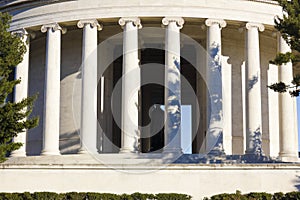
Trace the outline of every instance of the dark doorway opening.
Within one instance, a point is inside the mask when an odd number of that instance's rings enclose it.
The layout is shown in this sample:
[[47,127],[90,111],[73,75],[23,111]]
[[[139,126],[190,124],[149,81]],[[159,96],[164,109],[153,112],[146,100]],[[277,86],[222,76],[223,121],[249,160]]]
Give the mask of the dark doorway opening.
[[[141,50],[141,99],[140,97],[141,105],[141,126],[146,128],[141,130],[141,150],[143,153],[154,152],[162,152],[164,145],[164,126],[159,123],[162,120],[164,120],[163,114],[158,107],[164,104],[164,94],[165,86],[164,88],[165,74],[165,51],[160,49],[147,48]],[[191,105],[192,109],[192,139],[195,141],[190,141],[192,146],[192,152],[199,152],[200,144],[196,145],[197,141],[195,139],[196,137],[198,124],[196,124],[196,114],[197,98],[195,99],[197,91],[197,77],[199,75],[195,67],[187,60],[181,57],[181,73],[186,81],[185,84],[181,84],[182,105]],[[192,60],[196,58],[196,50],[190,46],[185,46],[181,51],[188,50]],[[152,115],[153,111],[160,114]],[[157,126],[160,128],[154,127],[150,126]],[[152,122],[150,121],[152,116]]]

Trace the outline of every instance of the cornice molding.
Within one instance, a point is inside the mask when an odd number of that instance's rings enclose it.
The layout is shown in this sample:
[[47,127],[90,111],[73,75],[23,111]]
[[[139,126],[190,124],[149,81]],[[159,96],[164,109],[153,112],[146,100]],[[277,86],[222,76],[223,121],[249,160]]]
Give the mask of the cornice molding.
[[[0,11],[9,11],[22,8],[25,7],[31,7],[43,5],[47,4],[58,3],[68,1],[78,1],[76,0],[3,0],[1,1],[0,2]],[[261,2],[259,3],[273,4],[278,5],[278,2],[274,0],[245,0],[243,1]]]
[[[280,6],[257,3],[253,1],[243,0],[229,0],[225,7],[218,4],[211,3],[211,1],[203,2],[203,0],[199,0],[191,1],[190,5],[179,1],[173,8],[174,1],[170,0],[160,1],[160,5],[151,5],[147,0],[130,1],[126,3],[121,0],[119,5],[109,0],[103,0],[101,4],[95,4],[96,0],[36,0],[36,2],[57,2],[38,6],[32,6],[32,8],[27,8],[15,9],[12,13],[13,17],[10,30],[16,30],[22,28],[26,28],[30,30],[36,30],[41,26],[45,24],[57,22],[64,26],[75,25],[79,20],[86,19],[100,19],[105,23],[112,20],[106,20],[109,18],[113,18],[120,19],[120,17],[134,17],[141,16],[141,19],[151,17],[160,18],[164,16],[168,18],[173,17],[182,17],[188,21],[192,18],[194,19],[199,18],[203,19],[214,18],[225,19],[229,24],[231,21],[248,22],[255,22],[265,24],[268,28],[274,24],[274,15],[279,15],[283,12]],[[254,10],[249,10],[249,4],[253,4]],[[216,16],[216,12],[221,10],[225,12],[219,12]],[[32,0],[26,0],[26,2],[33,2]]]
[[35,7],[40,6],[47,4],[60,3],[60,2],[73,1],[78,1],[76,0],[5,0],[0,2],[0,11],[3,12],[10,12],[16,10],[27,8]]

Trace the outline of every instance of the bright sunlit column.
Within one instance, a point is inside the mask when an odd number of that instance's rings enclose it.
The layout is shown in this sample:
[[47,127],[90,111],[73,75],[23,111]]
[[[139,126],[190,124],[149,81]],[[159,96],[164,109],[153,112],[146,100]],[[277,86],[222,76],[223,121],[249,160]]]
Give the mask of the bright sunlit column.
[[209,123],[206,138],[206,151],[209,152],[218,154],[223,151],[223,145],[222,141],[223,135],[223,113],[222,82],[222,69],[221,62],[222,58],[221,51],[221,29],[226,26],[226,22],[221,19],[208,19],[204,22],[208,28],[207,31],[207,46],[208,56],[207,60],[206,81],[208,89],[208,100],[209,104],[208,113],[209,118],[207,119]]
[[181,144],[181,92],[180,53],[180,29],[183,27],[184,21],[182,18],[170,17],[166,17],[162,19],[162,24],[166,26],[165,35],[165,124],[164,128],[165,134],[165,140],[164,153],[182,153]]
[[246,54],[245,85],[245,94],[246,128],[245,126],[246,134],[246,154],[255,154],[262,148],[256,143],[256,138],[261,138],[262,130],[262,119],[261,96],[261,85],[260,62],[259,34],[259,31],[264,31],[264,25],[257,23],[246,23]]
[[[26,48],[26,52],[23,56],[23,58],[22,62],[17,65],[15,69],[15,79],[19,79],[22,81],[14,87],[14,102],[19,102],[28,96],[28,85],[29,55],[29,41],[30,37],[28,33],[25,29],[22,29],[14,32],[12,33],[20,36]],[[24,131],[24,132],[17,133],[19,134],[14,138],[14,142],[23,144],[20,148],[16,150],[11,153],[11,157],[22,157],[26,156],[26,137],[27,131]]]
[[82,81],[81,102],[81,126],[80,131],[81,143],[81,147],[79,153],[83,154],[88,153],[97,153],[97,31],[102,29],[102,28],[96,19],[92,19],[88,20],[80,20],[77,24],[79,28],[83,28],[82,51],[82,62],[81,77]]
[[[279,93],[279,124],[280,144],[280,148],[279,157],[282,159],[280,160],[289,162],[298,160],[298,153],[297,146],[295,146],[296,135],[295,134],[294,113],[294,100],[287,91],[286,93]],[[293,78],[293,69],[292,62],[288,62],[288,63],[280,65],[278,70],[279,82],[283,82],[287,84],[290,83]],[[292,52],[289,46],[279,33],[278,35],[278,49],[279,53],[283,53]]]
[[59,134],[60,112],[60,74],[61,52],[61,33],[66,31],[59,24],[54,23],[41,26],[41,30],[43,33],[47,32],[46,47],[45,77],[44,102],[44,114],[43,121],[44,119],[43,136],[43,146],[42,155],[60,155],[59,146]]
[[141,28],[141,22],[139,18],[120,18],[119,23],[123,28],[123,64],[122,87],[122,100],[121,123],[121,146],[120,153],[132,153],[138,151],[139,139],[140,136],[138,123],[139,119],[139,111],[138,104],[139,100],[140,80],[140,70],[138,54],[138,29]]

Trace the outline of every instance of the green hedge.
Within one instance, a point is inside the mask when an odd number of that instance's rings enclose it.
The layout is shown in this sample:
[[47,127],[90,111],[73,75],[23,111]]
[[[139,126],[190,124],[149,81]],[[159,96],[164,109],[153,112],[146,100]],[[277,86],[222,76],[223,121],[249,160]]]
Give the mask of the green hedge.
[[300,192],[290,192],[285,194],[280,192],[278,193],[271,194],[263,192],[254,192],[246,194],[241,194],[241,192],[240,191],[236,191],[236,193],[232,194],[228,194],[226,193],[215,195],[209,198],[205,198],[205,200],[300,200]]
[[[25,192],[23,193],[0,193],[0,200],[191,200],[191,196],[184,194],[170,193],[148,194],[139,193],[127,194],[122,194],[120,195],[108,193],[94,193],[90,192],[84,193],[71,192],[67,193],[59,193],[61,194],[50,192],[37,192],[33,193]],[[206,200],[300,200],[300,192],[290,192],[285,194],[280,192],[278,193],[271,194],[263,192],[254,192],[246,194],[242,194],[238,190],[236,193],[230,194],[225,193],[221,194],[215,195],[209,198],[203,198]]]
[[106,193],[94,193],[90,192],[86,193],[79,193],[75,192],[63,193],[60,194],[51,192],[40,192],[30,193],[27,192],[23,193],[0,193],[0,200],[190,200],[191,196],[184,194],[171,193],[149,194],[135,193],[128,195],[130,194],[121,194],[121,195]]

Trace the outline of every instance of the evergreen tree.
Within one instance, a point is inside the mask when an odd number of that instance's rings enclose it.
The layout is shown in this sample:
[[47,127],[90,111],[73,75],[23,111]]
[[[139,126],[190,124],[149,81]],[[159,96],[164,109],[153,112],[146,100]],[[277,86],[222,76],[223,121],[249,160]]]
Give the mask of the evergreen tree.
[[[281,34],[284,39],[289,45],[291,48],[292,52],[284,53],[286,54],[281,53],[277,54],[276,58],[272,61],[270,63],[278,65],[289,62],[290,61],[294,64],[300,61],[300,55],[299,57],[300,47],[300,0],[276,0],[283,9],[283,18],[277,17],[275,20],[275,27]],[[300,76],[295,76],[291,82],[292,84],[285,83],[281,82],[267,86],[277,92],[286,92],[290,90],[291,96],[299,96],[300,92]]]
[[35,96],[27,98],[15,103],[7,100],[8,95],[12,93],[15,85],[19,84],[22,80],[11,80],[10,77],[14,74],[14,69],[22,60],[26,49],[24,44],[19,36],[12,34],[8,31],[11,20],[11,16],[6,13],[0,13],[0,162],[4,161],[7,154],[12,151],[16,150],[22,146],[22,143],[13,143],[13,139],[19,133],[31,128],[37,126],[38,122],[38,118],[36,117],[30,119],[26,119],[32,111],[33,107],[33,103],[37,97]]

